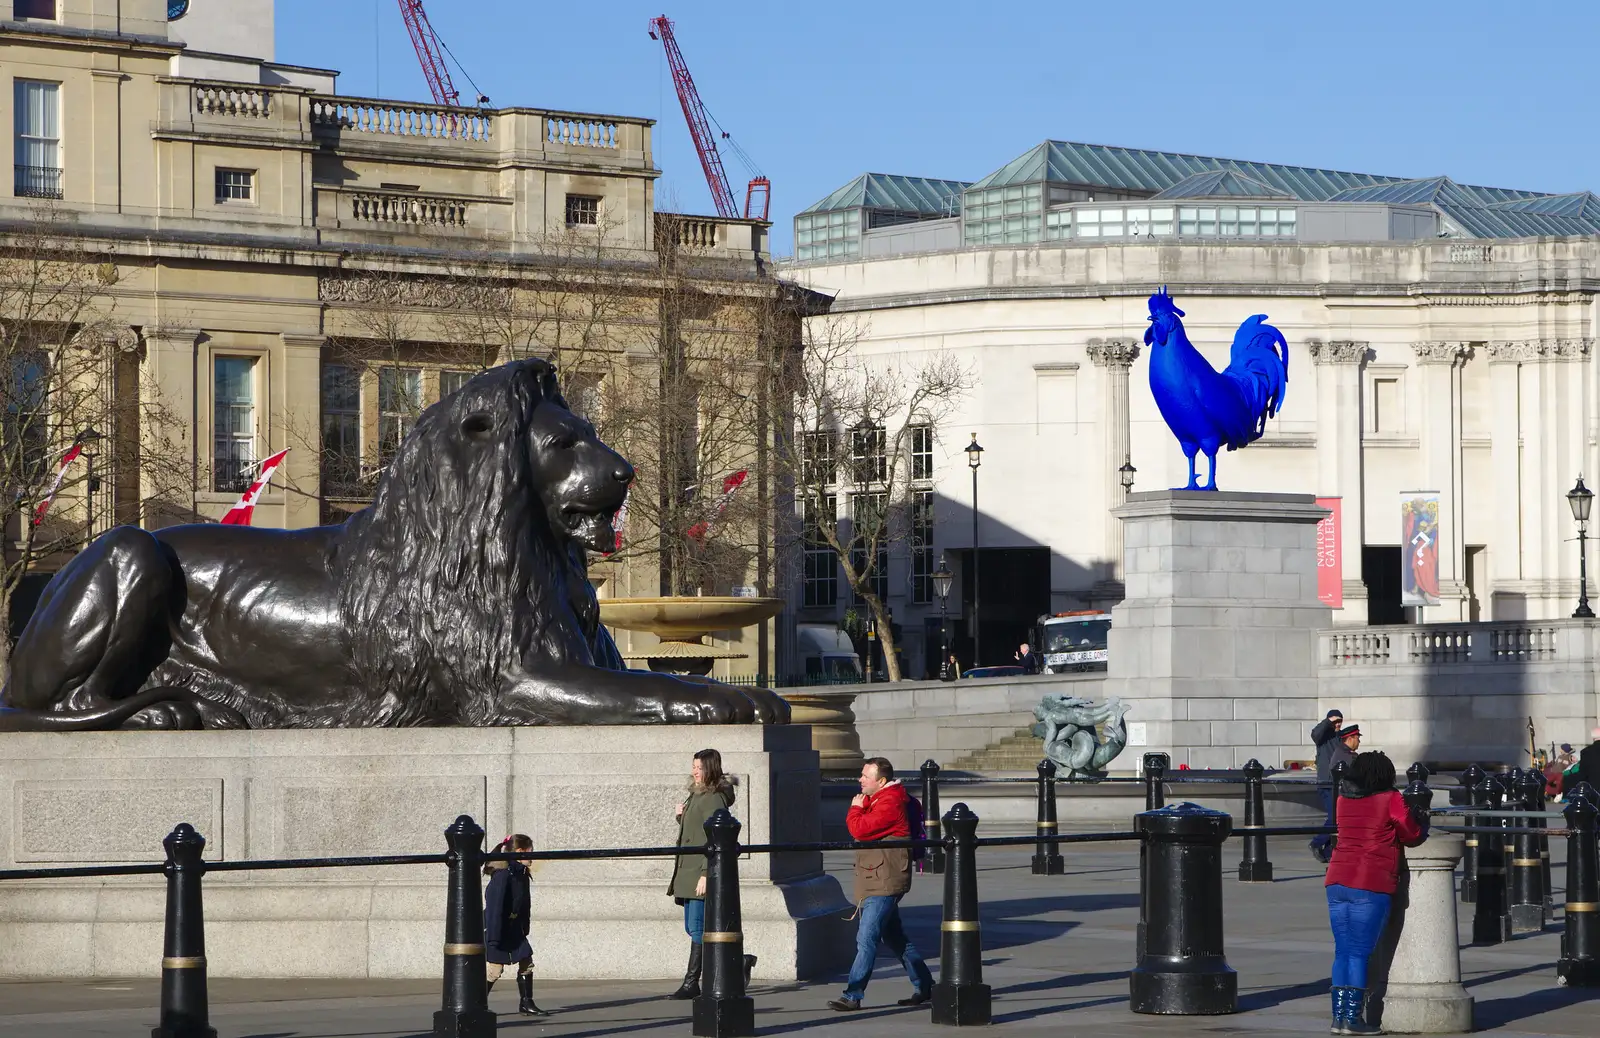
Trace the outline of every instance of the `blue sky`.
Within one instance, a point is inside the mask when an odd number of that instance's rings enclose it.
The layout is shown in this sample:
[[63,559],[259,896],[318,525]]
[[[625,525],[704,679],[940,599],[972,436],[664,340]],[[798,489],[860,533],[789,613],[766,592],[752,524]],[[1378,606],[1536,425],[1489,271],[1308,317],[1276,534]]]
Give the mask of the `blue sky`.
[[[778,4],[619,0],[582,4],[526,0],[427,0],[431,23],[468,73],[496,103],[654,117],[659,207],[714,212],[659,46],[645,31],[650,16],[668,13],[708,110],[773,180],[774,253],[790,253],[792,214],[865,170],[975,180],[1048,137],[1407,176],[1445,174],[1463,182],[1552,191],[1600,189],[1600,138],[1592,116],[1600,4],[1529,2],[1512,16],[1508,4],[1349,0],[1339,6],[1293,2],[1086,4],[802,0]],[[277,60],[338,69],[343,93],[426,100],[429,96],[395,0],[277,0]],[[731,154],[723,157],[741,205],[748,173]]]

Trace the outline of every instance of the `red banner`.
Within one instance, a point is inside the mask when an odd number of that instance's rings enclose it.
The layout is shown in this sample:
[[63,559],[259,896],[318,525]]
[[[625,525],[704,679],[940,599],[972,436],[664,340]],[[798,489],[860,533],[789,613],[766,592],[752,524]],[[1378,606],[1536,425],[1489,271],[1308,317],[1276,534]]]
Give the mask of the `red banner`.
[[1319,599],[1323,604],[1335,609],[1342,608],[1341,506],[1343,501],[1340,497],[1319,498],[1315,499],[1317,505],[1329,510],[1330,514],[1316,525],[1317,586]]

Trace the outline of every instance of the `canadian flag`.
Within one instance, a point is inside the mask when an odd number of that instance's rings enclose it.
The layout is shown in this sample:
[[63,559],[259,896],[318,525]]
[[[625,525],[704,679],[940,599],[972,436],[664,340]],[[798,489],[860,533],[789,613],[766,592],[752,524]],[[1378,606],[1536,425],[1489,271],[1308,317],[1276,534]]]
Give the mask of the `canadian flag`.
[[623,536],[629,499],[625,498],[623,503],[613,518],[613,526],[615,537],[615,545],[610,554],[620,551],[623,545]]
[[712,515],[709,519],[693,525],[688,529],[687,534],[691,539],[702,542],[709,536],[715,524],[724,513],[734,494],[747,478],[748,470],[740,470],[724,478],[721,493],[714,507]]
[[58,464],[58,469],[51,488],[47,495],[37,506],[31,525],[37,527],[43,520],[62,484],[68,467],[80,456],[83,450],[82,442],[76,442],[62,457]]
[[257,478],[242,495],[238,502],[225,514],[220,523],[226,525],[251,526],[254,508],[262,493],[290,449],[286,449],[270,456],[262,462]]

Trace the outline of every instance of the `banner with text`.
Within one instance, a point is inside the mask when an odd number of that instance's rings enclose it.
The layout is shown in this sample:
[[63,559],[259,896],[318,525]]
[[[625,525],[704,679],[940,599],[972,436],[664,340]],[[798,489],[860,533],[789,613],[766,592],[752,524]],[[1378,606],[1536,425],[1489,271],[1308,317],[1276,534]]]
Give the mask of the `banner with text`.
[[1341,512],[1342,499],[1338,497],[1320,497],[1315,500],[1318,506],[1329,510],[1330,514],[1318,523],[1316,529],[1317,588],[1319,600],[1331,608],[1342,608]]
[[1402,606],[1435,606],[1441,604],[1439,591],[1438,544],[1440,505],[1437,490],[1401,493],[1402,567]]

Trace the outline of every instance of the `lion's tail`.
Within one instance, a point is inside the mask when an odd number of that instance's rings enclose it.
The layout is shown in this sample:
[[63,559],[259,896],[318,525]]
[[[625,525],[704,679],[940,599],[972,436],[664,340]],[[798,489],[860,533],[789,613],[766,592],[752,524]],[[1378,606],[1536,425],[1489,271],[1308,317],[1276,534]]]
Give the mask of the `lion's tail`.
[[0,732],[32,732],[108,730],[116,727],[149,706],[174,701],[193,702],[196,696],[188,690],[174,687],[157,687],[138,693],[103,709],[66,713],[39,711],[0,707]]

